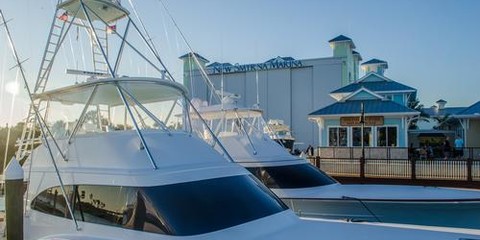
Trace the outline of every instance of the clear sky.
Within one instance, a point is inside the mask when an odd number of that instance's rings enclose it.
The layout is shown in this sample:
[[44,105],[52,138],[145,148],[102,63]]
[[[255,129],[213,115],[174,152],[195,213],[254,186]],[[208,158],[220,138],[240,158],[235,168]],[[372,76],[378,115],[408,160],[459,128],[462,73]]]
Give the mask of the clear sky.
[[[417,89],[420,101],[426,106],[432,106],[440,97],[448,102],[447,106],[468,106],[480,100],[479,88],[480,80],[480,1],[476,0],[361,0],[340,0],[336,1],[312,0],[245,0],[237,1],[215,0],[164,0],[194,50],[212,62],[216,61],[244,64],[262,62],[275,56],[289,56],[299,59],[329,57],[332,53],[327,41],[341,34],[351,37],[365,61],[374,58],[385,60],[389,65],[386,76]],[[23,59],[29,59],[25,64],[31,83],[36,76],[56,0],[0,0],[0,8],[11,22],[10,27],[19,52]],[[189,49],[183,43],[158,0],[132,0],[174,76],[181,81],[181,61],[177,58]],[[2,26],[0,33],[0,126],[8,121],[17,122],[25,115],[27,99],[23,92],[15,98],[12,120],[9,121],[12,101],[11,93],[5,91],[5,84],[15,80],[15,70],[8,70],[14,65],[5,39],[5,33]],[[122,0],[123,5],[129,5],[127,0]]]

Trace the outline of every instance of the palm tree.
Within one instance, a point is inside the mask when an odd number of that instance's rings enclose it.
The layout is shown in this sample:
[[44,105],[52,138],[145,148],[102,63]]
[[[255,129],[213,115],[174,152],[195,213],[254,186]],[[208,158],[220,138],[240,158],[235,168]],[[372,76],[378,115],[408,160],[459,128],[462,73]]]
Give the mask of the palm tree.
[[440,116],[434,117],[434,119],[437,123],[436,127],[435,125],[434,128],[434,129],[449,130],[455,130],[456,125],[458,125],[458,119],[455,118],[450,115],[452,114],[445,114],[444,116]]
[[[5,127],[0,127],[0,168],[4,165],[6,165],[15,154],[17,150],[18,147],[16,145],[16,139],[20,138],[22,133],[24,124],[23,122],[18,122],[15,126],[9,127],[8,125]],[[7,135],[10,128],[10,137],[8,143],[7,140]],[[40,135],[38,129],[35,133],[35,137],[36,136]],[[6,160],[5,164],[3,161]]]
[[421,102],[416,98],[416,99],[408,101],[407,106],[408,107],[416,111],[420,112],[420,113],[419,117],[410,121],[408,128],[410,130],[414,129],[418,129],[417,123],[419,120],[422,121],[429,122],[430,115],[426,113],[423,109],[424,109],[424,105],[419,103]]

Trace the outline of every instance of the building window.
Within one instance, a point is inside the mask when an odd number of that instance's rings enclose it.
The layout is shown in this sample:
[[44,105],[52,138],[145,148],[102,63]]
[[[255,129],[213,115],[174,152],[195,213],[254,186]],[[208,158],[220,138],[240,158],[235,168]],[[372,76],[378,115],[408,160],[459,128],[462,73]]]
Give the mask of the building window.
[[328,139],[329,137],[329,146],[347,146],[348,142],[347,144],[347,128],[345,127],[330,127],[329,130],[328,135],[329,133]]
[[377,127],[377,146],[389,146],[394,147],[398,146],[397,139],[397,127],[391,126],[393,127]]
[[[352,127],[352,146],[362,146],[361,127]],[[363,136],[364,146],[372,146],[372,132],[371,127],[364,127],[364,132]]]

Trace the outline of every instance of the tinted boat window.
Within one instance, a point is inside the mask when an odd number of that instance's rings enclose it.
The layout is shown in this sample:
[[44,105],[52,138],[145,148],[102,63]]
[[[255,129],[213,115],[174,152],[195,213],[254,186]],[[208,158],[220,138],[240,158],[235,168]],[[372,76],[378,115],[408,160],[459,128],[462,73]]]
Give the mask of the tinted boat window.
[[[95,186],[89,185],[69,186],[69,196],[73,203],[74,213],[76,220],[100,224],[117,226],[135,230],[179,236],[201,234],[223,229],[244,223],[280,212],[288,208],[258,181],[252,175],[242,175],[161,186],[145,187]],[[43,206],[53,198],[51,192],[54,188],[41,192],[33,201],[32,209],[62,217],[69,216],[64,214],[58,214],[59,210],[55,210]],[[65,207],[60,209],[63,213],[68,212]]]
[[[54,187],[45,191],[40,194],[33,200],[31,204],[31,208],[41,212],[61,217],[71,218],[66,203],[65,199],[60,188],[61,187]],[[71,192],[72,186],[65,186],[65,190],[68,195]]]
[[136,189],[131,187],[109,186],[75,185],[72,197],[75,200],[73,205],[75,218],[78,220],[93,223],[108,225],[115,225],[125,226],[128,228],[133,228],[131,224],[128,224],[132,216],[134,206],[136,202]]
[[177,184],[168,186],[145,188],[143,190],[144,195],[151,199],[155,199],[154,204],[160,215],[167,219],[170,226],[175,235],[186,235],[199,234],[223,229],[270,215],[287,209],[269,190],[264,189],[264,187],[252,177],[244,175],[242,176],[228,177],[216,179],[205,180],[194,182]]
[[327,185],[332,184],[337,182],[317,168],[308,163],[306,164],[300,164],[280,166],[270,167],[252,167],[247,169],[252,173],[268,187],[271,188],[303,188]]

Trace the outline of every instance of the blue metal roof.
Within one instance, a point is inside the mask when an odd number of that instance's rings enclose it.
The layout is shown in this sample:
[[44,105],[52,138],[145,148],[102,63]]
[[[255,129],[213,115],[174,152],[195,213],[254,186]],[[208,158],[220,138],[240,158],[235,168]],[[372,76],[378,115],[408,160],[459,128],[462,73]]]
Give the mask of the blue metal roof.
[[429,108],[423,108],[422,111],[429,115],[431,116],[429,117],[441,116],[458,114],[467,108],[465,107],[450,107],[441,109],[437,111],[436,108],[431,107]]
[[350,38],[343,35],[340,35],[328,41],[330,43],[344,41],[352,41],[352,39],[350,39]]
[[359,56],[358,57],[358,60],[361,61],[363,60],[360,53],[356,51],[352,50],[352,54],[355,55]]
[[360,108],[361,102],[365,103],[364,104],[366,114],[374,114],[397,113],[416,113],[418,112],[402,105],[392,101],[374,100],[364,100],[366,101],[353,101],[337,102],[328,106],[315,111],[309,114],[309,116],[339,115],[348,114],[360,114]]
[[361,64],[361,65],[376,64],[383,64],[381,63],[387,64],[387,62],[382,60],[376,59],[375,58],[368,61]]
[[457,113],[455,114],[460,115],[475,115],[480,114],[480,100],[472,105],[464,109],[464,110]]
[[[477,102],[468,107],[451,107],[445,108],[438,110],[434,107],[426,108],[424,108],[421,110],[428,114],[432,117],[440,116],[453,115],[458,115],[462,116],[469,115],[476,115],[480,114],[480,101]],[[438,102],[441,100],[437,101]]]
[[394,81],[388,81],[384,80],[386,81],[374,81],[368,82],[370,81],[364,81],[353,83],[333,91],[333,92],[330,93],[347,93],[354,92],[363,87],[371,91],[376,92],[400,91],[415,91],[417,90],[413,88]]
[[[193,53],[196,57],[206,62],[209,62],[209,60],[208,60],[202,56],[197,53]],[[183,55],[178,58],[181,59],[188,57],[192,57],[192,53],[190,52],[188,53]]]

